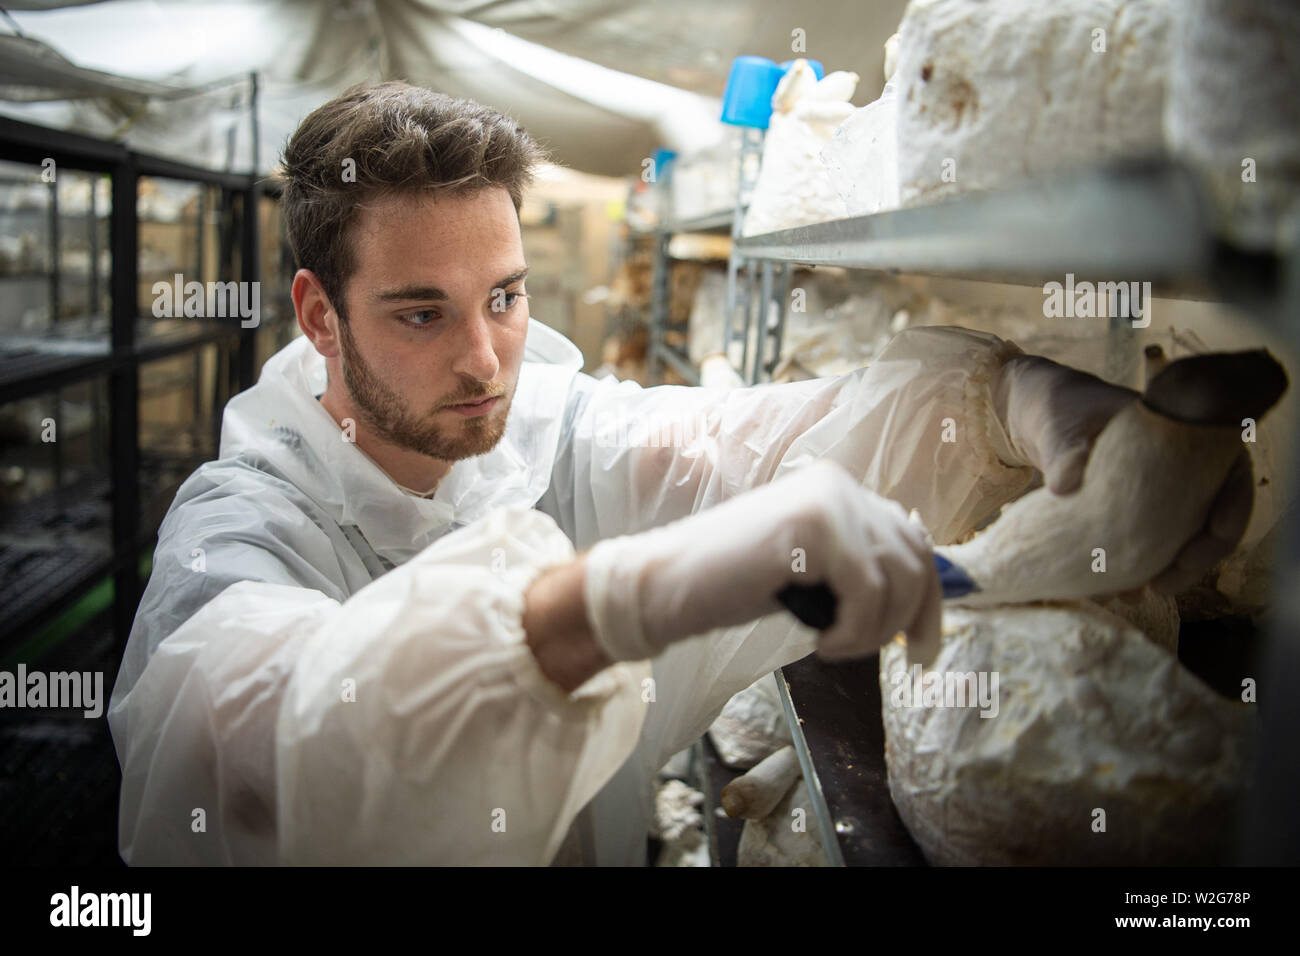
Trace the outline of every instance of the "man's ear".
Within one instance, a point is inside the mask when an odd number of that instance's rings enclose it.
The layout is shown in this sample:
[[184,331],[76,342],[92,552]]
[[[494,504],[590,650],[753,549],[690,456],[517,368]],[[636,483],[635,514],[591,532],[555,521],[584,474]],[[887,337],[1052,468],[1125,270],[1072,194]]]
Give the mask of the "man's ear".
[[339,317],[317,276],[311,270],[299,269],[294,276],[291,289],[291,295],[298,323],[304,335],[311,340],[318,353],[327,358],[337,357],[341,351],[339,335]]

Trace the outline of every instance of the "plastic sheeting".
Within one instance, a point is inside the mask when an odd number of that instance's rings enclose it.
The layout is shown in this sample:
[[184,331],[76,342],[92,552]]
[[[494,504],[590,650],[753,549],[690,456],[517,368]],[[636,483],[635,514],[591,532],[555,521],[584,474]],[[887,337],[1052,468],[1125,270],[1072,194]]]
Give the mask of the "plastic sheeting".
[[890,0],[867,11],[847,0],[796,10],[776,0],[702,6],[692,0],[669,0],[651,5],[597,0],[496,4],[443,0],[358,0],[326,4],[308,0],[116,0],[83,4],[29,0],[5,5],[28,41],[6,40],[0,82],[0,111],[34,122],[125,140],[135,148],[218,168],[246,171],[251,163],[248,74],[258,73],[261,132],[257,172],[271,172],[284,141],[308,111],[354,83],[399,78],[480,102],[512,115],[549,146],[559,164],[603,175],[640,175],[642,159],[661,146],[686,154],[706,148],[721,135],[720,100],[732,58],[756,53],[782,61],[804,54],[872,78],[880,75],[880,45],[897,24],[905,0]]

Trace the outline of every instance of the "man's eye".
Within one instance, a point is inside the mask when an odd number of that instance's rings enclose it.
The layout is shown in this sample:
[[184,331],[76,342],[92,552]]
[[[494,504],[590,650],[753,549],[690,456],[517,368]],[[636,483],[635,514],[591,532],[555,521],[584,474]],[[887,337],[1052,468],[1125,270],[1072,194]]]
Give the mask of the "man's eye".
[[424,327],[432,323],[437,317],[437,313],[432,310],[420,310],[420,311],[403,315],[403,321],[412,326],[417,327]]
[[493,311],[503,312],[512,309],[520,299],[528,298],[526,294],[522,293],[508,292],[501,290],[494,295],[492,305]]

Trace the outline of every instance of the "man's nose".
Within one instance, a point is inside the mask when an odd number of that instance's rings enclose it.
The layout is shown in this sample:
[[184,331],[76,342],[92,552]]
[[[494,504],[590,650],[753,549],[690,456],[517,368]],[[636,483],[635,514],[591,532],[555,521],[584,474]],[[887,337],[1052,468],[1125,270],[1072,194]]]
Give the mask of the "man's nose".
[[494,380],[500,367],[494,346],[491,320],[480,314],[476,314],[466,319],[460,331],[459,353],[452,370],[480,382],[488,382]]

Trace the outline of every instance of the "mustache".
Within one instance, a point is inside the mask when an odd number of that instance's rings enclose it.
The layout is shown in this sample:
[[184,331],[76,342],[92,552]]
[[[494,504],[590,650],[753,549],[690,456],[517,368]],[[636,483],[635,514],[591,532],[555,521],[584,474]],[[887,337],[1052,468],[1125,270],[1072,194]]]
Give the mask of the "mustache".
[[472,391],[460,392],[445,400],[438,406],[438,410],[457,405],[480,402],[490,398],[506,396],[507,388],[502,384],[485,388],[478,388]]

